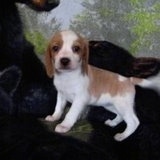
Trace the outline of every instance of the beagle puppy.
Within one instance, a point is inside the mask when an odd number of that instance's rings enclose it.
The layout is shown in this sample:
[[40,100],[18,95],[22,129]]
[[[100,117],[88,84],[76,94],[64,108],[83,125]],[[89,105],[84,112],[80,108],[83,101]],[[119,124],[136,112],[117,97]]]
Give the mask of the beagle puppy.
[[48,121],[54,121],[59,120],[62,114],[67,101],[71,102],[72,104],[70,109],[61,123],[56,126],[55,131],[62,133],[69,131],[74,124],[79,118],[82,114],[87,105],[101,106],[117,115],[113,120],[109,119],[105,121],[105,125],[113,127],[117,125],[124,120],[127,126],[125,130],[121,133],[117,133],[114,137],[115,140],[119,141],[123,140],[129,136],[136,130],[140,123],[138,119],[134,110],[135,84],[143,87],[155,88],[159,85],[159,78],[153,77],[149,79],[145,79],[135,78],[134,77],[128,78],[118,74],[108,71],[97,68],[88,64],[88,56],[89,52],[88,41],[80,35],[72,31],[68,30],[66,30],[55,33],[48,46],[47,51],[45,55],[45,63],[46,69],[48,76],[53,77],[54,75],[54,84],[58,92],[57,99],[57,103],[53,115],[48,115],[45,119]]

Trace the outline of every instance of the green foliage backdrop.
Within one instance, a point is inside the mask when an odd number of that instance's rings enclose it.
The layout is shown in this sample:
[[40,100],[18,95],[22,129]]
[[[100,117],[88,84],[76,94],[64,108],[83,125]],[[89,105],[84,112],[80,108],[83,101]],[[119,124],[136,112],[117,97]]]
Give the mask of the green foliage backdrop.
[[129,50],[134,54],[141,53],[139,52],[144,52],[146,56],[151,54],[153,56],[158,56],[160,55],[159,51],[160,47],[159,48],[160,22],[159,24],[160,16],[160,2],[157,0],[121,0],[117,1],[109,0],[83,0],[82,4],[84,8],[84,11],[75,17],[75,18],[72,22],[70,27],[75,30],[78,30],[91,39],[98,39],[103,40],[105,39],[124,47]]
[[160,2],[158,1],[157,1],[149,6],[147,6],[145,7],[146,0],[130,0],[131,5],[134,10],[126,15],[126,20],[130,22],[131,21],[132,21],[134,25],[133,26],[131,29],[131,32],[136,35],[136,39],[132,42],[131,47],[132,52],[135,52],[143,46],[147,48],[152,46],[153,41],[151,37],[154,37],[154,34],[160,34],[160,26],[158,23],[158,22],[160,19]]
[[[96,0],[74,0],[66,2],[67,0],[61,0],[60,4],[65,3],[69,9],[69,6],[71,11],[73,7],[72,3],[76,3],[83,7],[75,16],[70,19],[70,24],[64,28],[65,20],[70,17],[66,9],[65,11],[65,6],[60,10],[56,12],[55,17],[52,14],[52,18],[47,23],[47,19],[53,12],[47,13],[38,13],[31,10],[25,6],[20,6],[23,21],[25,26],[26,36],[36,47],[37,53],[43,53],[45,48],[46,42],[56,30],[65,29],[69,28],[79,32],[86,36],[90,40],[107,40],[116,44],[123,47],[128,50],[133,54],[137,56],[151,56],[160,57],[160,18],[160,0]],[[63,12],[63,16],[62,19],[57,19],[58,15],[62,15]]]
[[25,35],[28,41],[30,41],[35,47],[35,49],[36,53],[42,56],[44,53],[46,49],[46,47],[50,38],[55,31],[60,28],[60,23],[55,20],[57,19],[53,18],[51,19],[49,23],[46,20],[49,14],[46,12],[37,12],[31,9],[26,6],[22,5],[19,5],[19,9],[21,14],[22,21],[23,19],[24,29]]
[[29,41],[35,46],[35,50],[37,54],[42,54],[40,55],[44,54],[44,52],[46,48],[47,44],[47,40],[43,35],[41,32],[36,31],[32,32],[26,31],[25,34],[26,37],[28,41]]

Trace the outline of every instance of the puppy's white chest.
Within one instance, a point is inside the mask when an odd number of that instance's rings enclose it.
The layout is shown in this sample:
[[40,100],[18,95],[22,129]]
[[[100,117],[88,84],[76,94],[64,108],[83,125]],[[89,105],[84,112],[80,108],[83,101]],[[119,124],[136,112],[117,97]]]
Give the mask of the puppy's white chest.
[[62,93],[65,98],[70,102],[73,102],[74,99],[76,94],[76,87],[74,87],[70,82],[66,82],[62,81],[64,82],[59,83],[61,82],[55,83],[55,85],[58,91]]
[[86,84],[84,78],[81,79],[81,77],[75,77],[75,76],[71,78],[72,77],[63,76],[61,77],[55,77],[54,81],[55,87],[56,87],[58,92],[61,92],[66,99],[67,101],[72,102],[75,98],[75,96],[83,95],[84,91],[84,88],[88,87],[84,84]]

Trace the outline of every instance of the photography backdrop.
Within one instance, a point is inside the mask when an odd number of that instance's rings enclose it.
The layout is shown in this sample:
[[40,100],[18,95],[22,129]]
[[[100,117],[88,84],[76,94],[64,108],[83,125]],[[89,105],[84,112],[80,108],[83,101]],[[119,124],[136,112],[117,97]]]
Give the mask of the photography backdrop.
[[21,11],[22,18],[25,23],[25,29],[27,38],[35,44],[37,52],[43,54],[44,52],[47,41],[56,30],[67,29],[72,29],[77,31],[86,36],[90,40],[106,40],[114,43],[118,45],[123,47],[128,50],[133,54],[137,56],[147,56],[160,57],[160,1],[158,0],[61,0],[59,6],[52,11],[48,13],[44,13],[38,14],[28,8],[24,5],[18,5]]

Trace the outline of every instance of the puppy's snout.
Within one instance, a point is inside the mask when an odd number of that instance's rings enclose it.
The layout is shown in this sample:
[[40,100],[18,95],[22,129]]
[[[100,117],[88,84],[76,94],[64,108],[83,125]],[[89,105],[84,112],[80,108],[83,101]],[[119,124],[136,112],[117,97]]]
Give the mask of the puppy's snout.
[[70,61],[70,59],[66,57],[60,59],[60,63],[64,66],[65,66],[69,65]]

